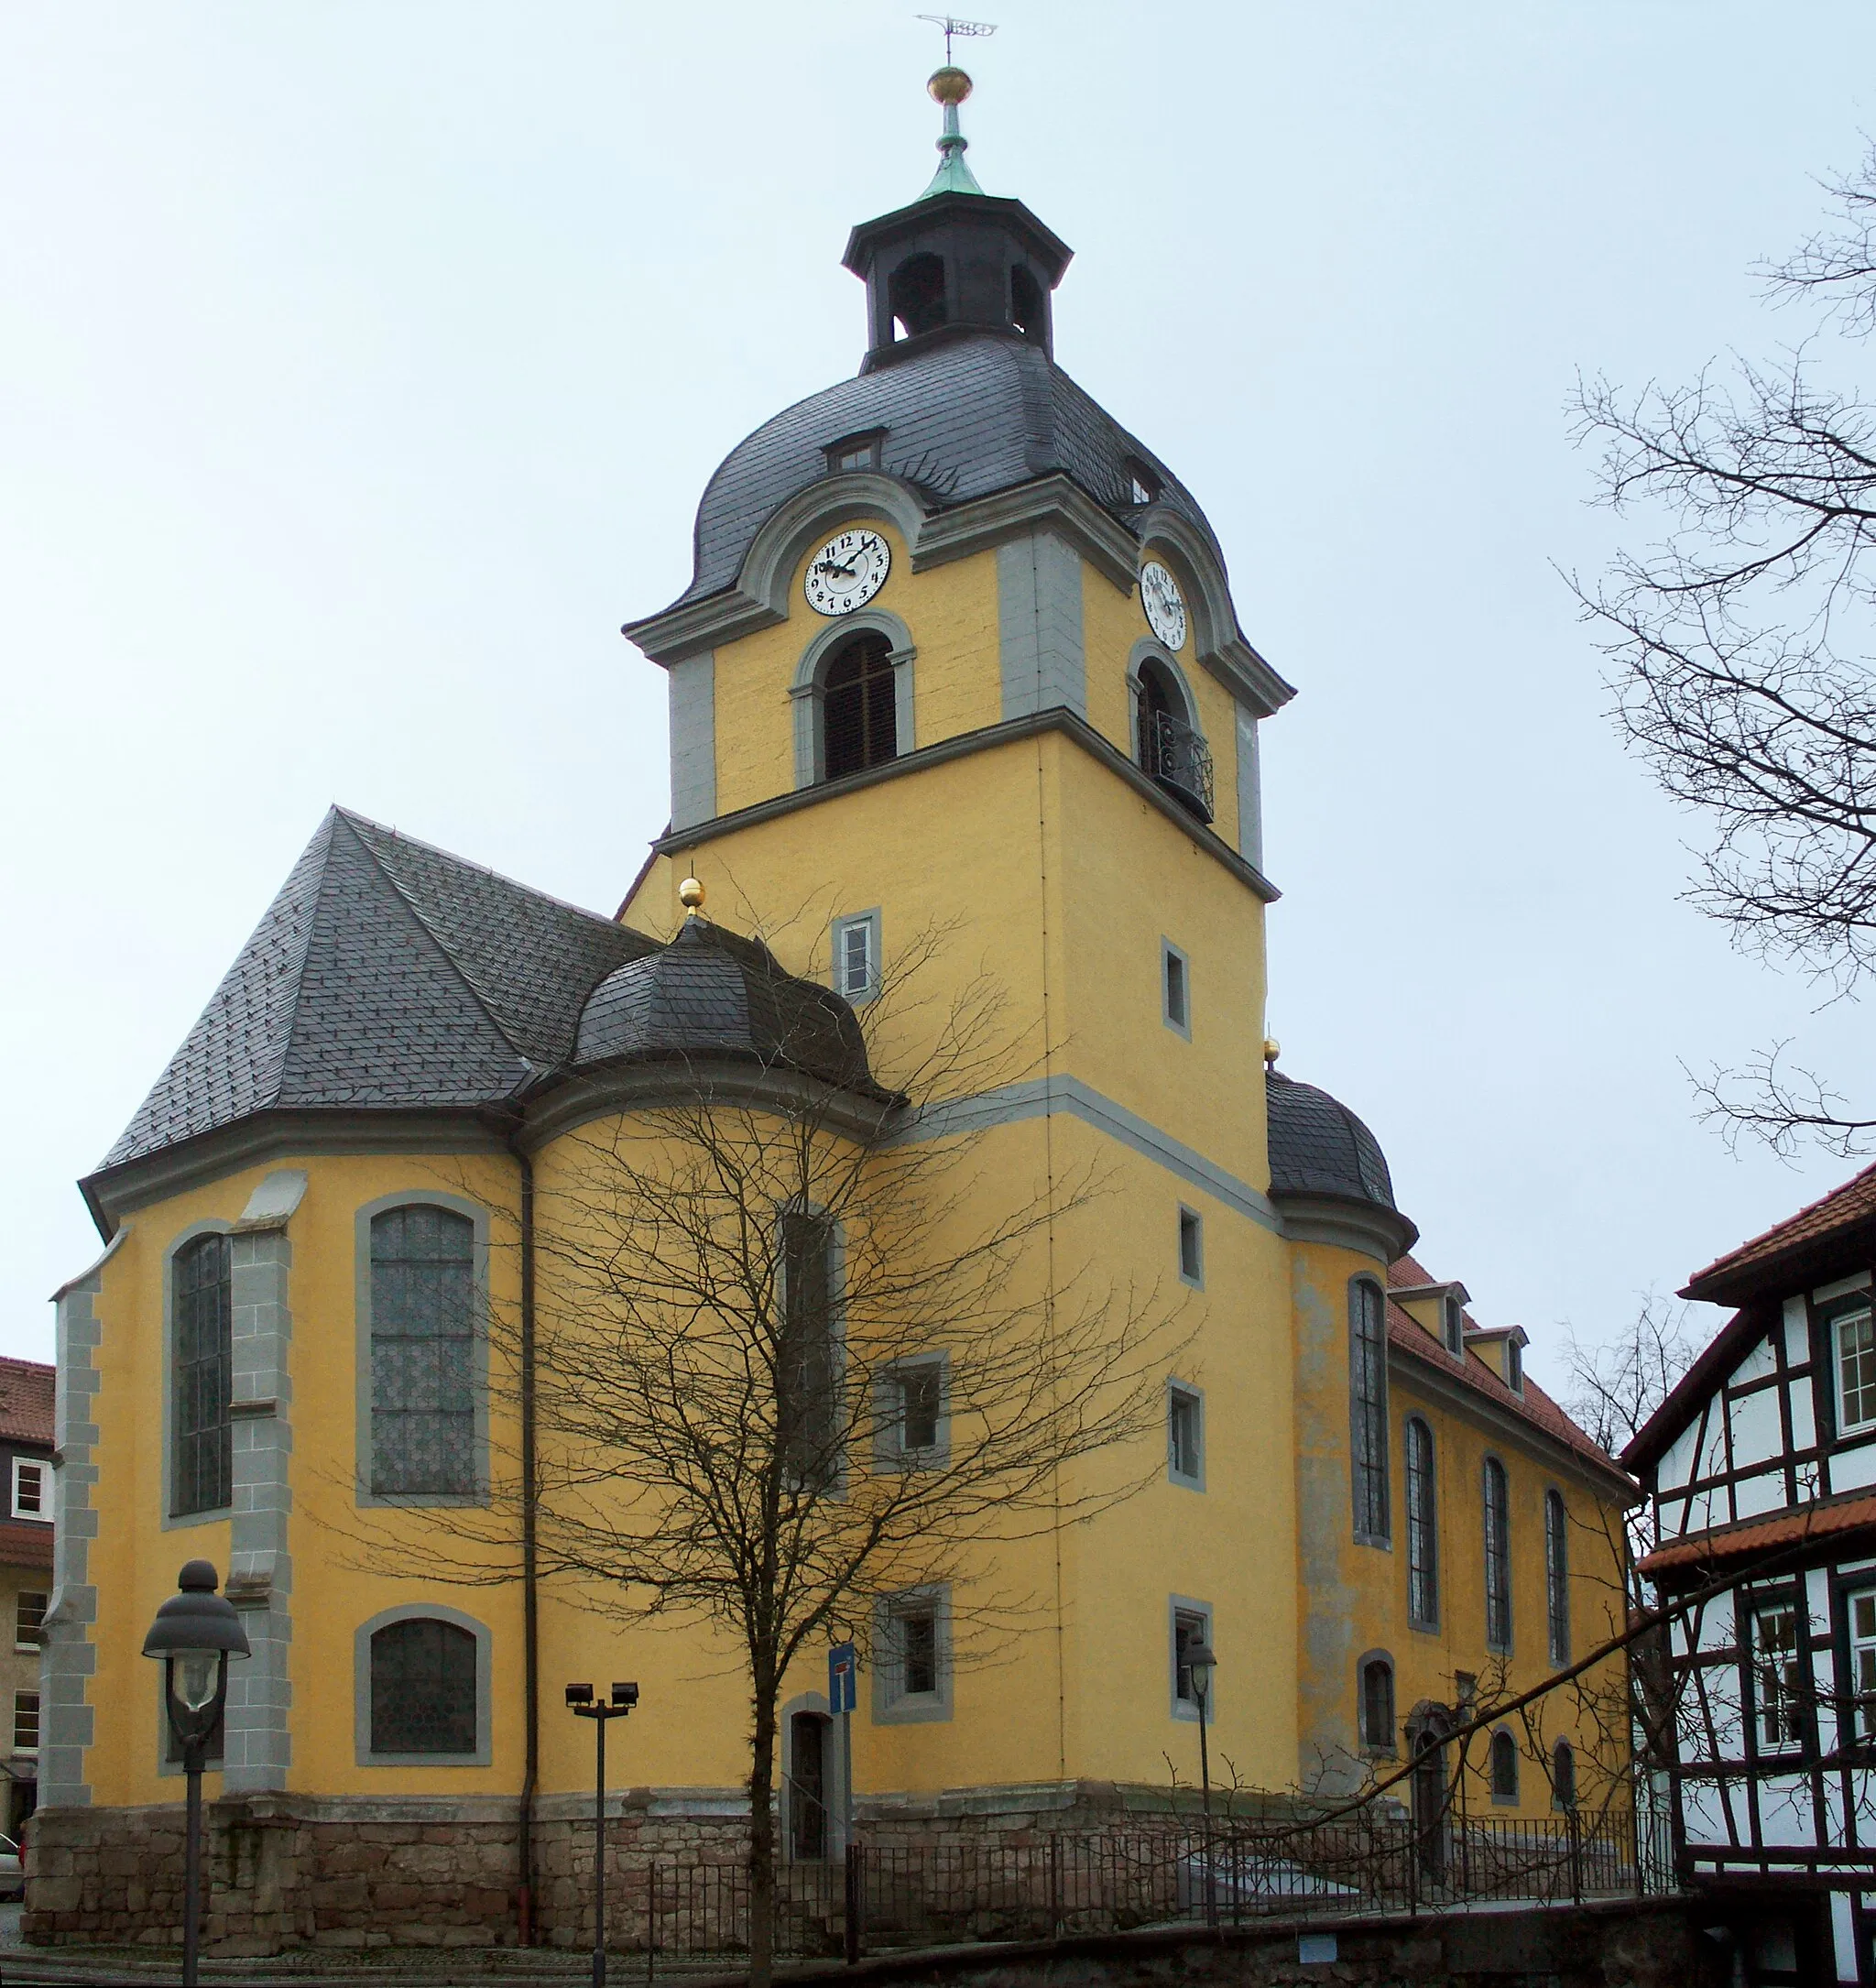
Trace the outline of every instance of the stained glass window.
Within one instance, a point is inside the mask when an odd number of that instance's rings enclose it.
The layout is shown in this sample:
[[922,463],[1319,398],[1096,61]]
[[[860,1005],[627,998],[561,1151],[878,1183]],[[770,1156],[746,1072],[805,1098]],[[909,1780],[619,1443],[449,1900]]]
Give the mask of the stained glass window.
[[371,1743],[374,1753],[474,1754],[477,1752],[476,1638],[469,1630],[438,1619],[412,1618],[376,1630],[370,1641]]
[[380,1212],[371,1223],[372,1491],[378,1495],[470,1496],[476,1491],[474,1224],[465,1217],[432,1205],[411,1204]]
[[229,1407],[232,1380],[232,1273],[230,1240],[224,1234],[196,1237],[177,1252],[173,1263],[173,1323],[174,1349],[172,1453],[174,1478],[171,1510],[174,1516],[224,1509],[232,1498],[232,1443]]

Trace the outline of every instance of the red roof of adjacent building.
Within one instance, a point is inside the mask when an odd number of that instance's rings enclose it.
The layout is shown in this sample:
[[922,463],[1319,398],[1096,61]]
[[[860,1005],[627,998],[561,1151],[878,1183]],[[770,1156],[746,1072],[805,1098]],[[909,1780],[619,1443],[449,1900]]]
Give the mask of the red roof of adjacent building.
[[1641,1572],[1652,1576],[1674,1568],[1723,1562],[1816,1538],[1830,1537],[1876,1524],[1876,1494],[1863,1492],[1832,1502],[1814,1502],[1798,1508],[1713,1529],[1656,1549],[1639,1563]]
[[[1720,1289],[1735,1284],[1742,1274],[1829,1237],[1836,1232],[1876,1219],[1876,1166],[1871,1166],[1791,1217],[1727,1253],[1691,1278],[1680,1295],[1690,1298],[1718,1297]],[[1725,1289],[1725,1301],[1737,1302],[1739,1292]]]
[[0,1438],[51,1447],[55,1439],[55,1368],[48,1364],[0,1356]]
[[[1387,1307],[1390,1343],[1447,1371],[1451,1377],[1578,1454],[1589,1463],[1618,1478],[1626,1478],[1620,1466],[1533,1381],[1526,1376],[1522,1394],[1512,1389],[1477,1351],[1469,1349],[1461,1357],[1453,1354],[1399,1306],[1391,1302]],[[1391,1290],[1407,1290],[1440,1283],[1414,1257],[1406,1254],[1389,1266],[1388,1280]],[[1467,1313],[1465,1319],[1468,1332],[1480,1329]]]
[[0,1520],[0,1566],[49,1570],[53,1565],[54,1527],[51,1524],[27,1520]]

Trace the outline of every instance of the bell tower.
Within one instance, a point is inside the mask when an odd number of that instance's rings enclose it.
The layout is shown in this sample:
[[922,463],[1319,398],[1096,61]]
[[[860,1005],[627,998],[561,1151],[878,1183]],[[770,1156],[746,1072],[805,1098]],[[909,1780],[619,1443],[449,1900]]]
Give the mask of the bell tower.
[[1020,201],[985,195],[962,157],[967,144],[959,128],[958,107],[972,91],[971,78],[948,63],[932,76],[928,88],[945,113],[939,169],[924,192],[912,204],[855,227],[842,260],[867,288],[869,339],[863,372],[893,364],[947,338],[984,332],[1001,333],[1033,344],[1053,356],[1052,298],[1073,252]]

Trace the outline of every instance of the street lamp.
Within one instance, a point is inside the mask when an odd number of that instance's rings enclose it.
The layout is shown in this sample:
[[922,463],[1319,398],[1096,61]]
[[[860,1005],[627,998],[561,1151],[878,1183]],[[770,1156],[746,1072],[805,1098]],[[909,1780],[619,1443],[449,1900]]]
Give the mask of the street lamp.
[[200,1905],[201,1782],[208,1744],[225,1705],[228,1658],[251,1655],[246,1635],[234,1606],[218,1593],[218,1576],[211,1562],[196,1558],[180,1569],[178,1593],[162,1603],[143,1644],[144,1655],[164,1660],[165,1707],[169,1728],[181,1752],[187,1788],[182,1988],[197,1988]]
[[1216,1924],[1216,1906],[1213,1865],[1207,1737],[1208,1699],[1217,1659],[1208,1643],[1202,1639],[1187,1647],[1184,1657],[1198,1713],[1201,1762],[1203,1829],[1206,1922],[1208,1926]]
[[608,1720],[627,1716],[638,1701],[639,1689],[637,1682],[614,1682],[609,1703],[596,1702],[591,1683],[568,1684],[565,1694],[567,1706],[576,1716],[595,1720],[596,1763],[594,1907],[595,1918],[592,1977],[594,1988],[604,1988],[606,1976],[605,1842],[605,1731]]

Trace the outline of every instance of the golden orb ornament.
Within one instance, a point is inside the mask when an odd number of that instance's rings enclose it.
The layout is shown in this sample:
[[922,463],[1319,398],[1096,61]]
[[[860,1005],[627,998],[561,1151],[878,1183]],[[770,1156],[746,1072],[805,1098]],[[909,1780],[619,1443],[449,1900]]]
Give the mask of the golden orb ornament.
[[934,72],[928,81],[928,93],[940,105],[954,106],[961,104],[971,94],[974,85],[971,78],[962,69],[947,64]]
[[1263,1056],[1267,1066],[1274,1066],[1281,1054],[1281,1043],[1273,1037],[1266,1037],[1263,1043]]
[[680,901],[689,912],[694,913],[699,911],[704,902],[705,893],[704,887],[695,876],[687,876],[679,883],[677,894]]

